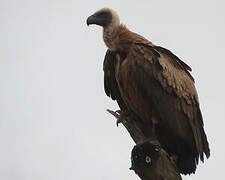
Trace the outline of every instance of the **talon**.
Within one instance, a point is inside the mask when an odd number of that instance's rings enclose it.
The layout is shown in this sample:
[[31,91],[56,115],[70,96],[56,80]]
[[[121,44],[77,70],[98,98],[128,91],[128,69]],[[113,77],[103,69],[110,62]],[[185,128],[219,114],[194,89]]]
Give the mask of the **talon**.
[[116,110],[115,112],[119,114],[123,113],[122,112],[121,110]]
[[118,119],[117,117],[117,121],[116,124],[118,128],[119,123],[122,123],[129,115],[130,114],[129,111],[124,111],[118,110],[116,111],[119,115]]
[[116,122],[117,127],[118,127],[119,123],[122,123],[122,119],[123,118],[119,117]]
[[122,123],[123,121],[127,121],[126,120],[130,115],[131,112],[127,110],[123,111],[122,110],[118,110],[114,111],[107,109],[107,111],[111,114],[117,119],[116,124],[118,128],[119,123]]

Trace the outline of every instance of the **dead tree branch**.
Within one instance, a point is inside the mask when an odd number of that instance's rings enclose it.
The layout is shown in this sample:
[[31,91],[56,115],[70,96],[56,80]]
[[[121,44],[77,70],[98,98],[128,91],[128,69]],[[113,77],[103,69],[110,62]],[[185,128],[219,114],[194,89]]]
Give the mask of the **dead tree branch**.
[[182,180],[181,176],[177,170],[176,166],[172,158],[171,159],[165,150],[161,148],[160,144],[157,139],[150,139],[144,136],[143,132],[141,130],[137,120],[136,121],[134,116],[124,116],[124,114],[116,111],[106,110],[112,115],[123,124],[136,144],[133,149],[131,155],[131,167],[130,169],[135,171],[135,172],[141,179],[142,180]]

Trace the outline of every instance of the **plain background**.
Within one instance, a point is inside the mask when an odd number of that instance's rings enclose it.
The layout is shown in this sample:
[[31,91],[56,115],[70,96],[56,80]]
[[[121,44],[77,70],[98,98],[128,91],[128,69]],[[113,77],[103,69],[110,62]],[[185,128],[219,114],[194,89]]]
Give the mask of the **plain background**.
[[137,1],[119,0],[107,1],[99,0],[93,1],[63,0],[0,0],[0,179],[11,180],[85,180],[93,179],[102,180],[124,179],[135,180],[139,178],[130,169],[130,152],[134,144],[123,126],[116,127],[116,120],[106,112],[106,108],[117,109],[116,103],[111,101],[104,93],[102,64],[106,49],[102,39],[102,28],[95,26],[87,27],[86,22],[87,17],[102,7],[113,7],[119,14],[122,22],[130,29],[144,36],[156,44],[168,48],[192,67],[200,100],[201,109],[204,117],[205,127],[211,150],[211,157],[204,164],[200,163],[195,175],[187,176],[183,180],[198,180],[223,179],[224,171],[225,152],[224,137],[225,113],[224,107],[225,96],[224,73],[225,10],[224,12],[225,3],[221,0],[193,0],[185,1],[175,0],[165,1],[159,0],[155,1],[149,0]]

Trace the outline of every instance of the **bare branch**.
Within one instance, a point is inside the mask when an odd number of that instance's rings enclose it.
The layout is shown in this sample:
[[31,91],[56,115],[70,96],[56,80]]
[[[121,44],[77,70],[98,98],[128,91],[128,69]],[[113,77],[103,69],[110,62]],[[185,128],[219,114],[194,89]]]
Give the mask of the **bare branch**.
[[172,158],[170,158],[166,151],[162,149],[158,140],[154,138],[147,138],[142,132],[136,116],[128,113],[109,110],[106,110],[111,114],[117,119],[117,121],[121,122],[125,127],[136,144],[132,150],[131,159],[132,164],[130,169],[134,170],[137,175],[143,180],[182,180],[180,175]]

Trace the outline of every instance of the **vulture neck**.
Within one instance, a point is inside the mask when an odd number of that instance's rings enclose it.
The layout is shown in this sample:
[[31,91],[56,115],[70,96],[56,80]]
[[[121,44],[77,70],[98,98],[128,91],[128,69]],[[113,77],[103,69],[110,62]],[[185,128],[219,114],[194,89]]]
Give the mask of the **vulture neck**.
[[106,45],[111,51],[118,51],[122,53],[128,54],[130,48],[132,44],[139,42],[150,43],[152,43],[143,37],[135,33],[130,31],[127,27],[121,24],[115,27],[116,26],[113,26],[107,27],[103,29],[103,38]]
[[106,46],[112,51],[116,51],[117,49],[115,42],[115,37],[117,36],[118,30],[119,30],[121,25],[118,24],[118,25],[111,24],[109,25],[103,29],[103,39],[104,41]]

